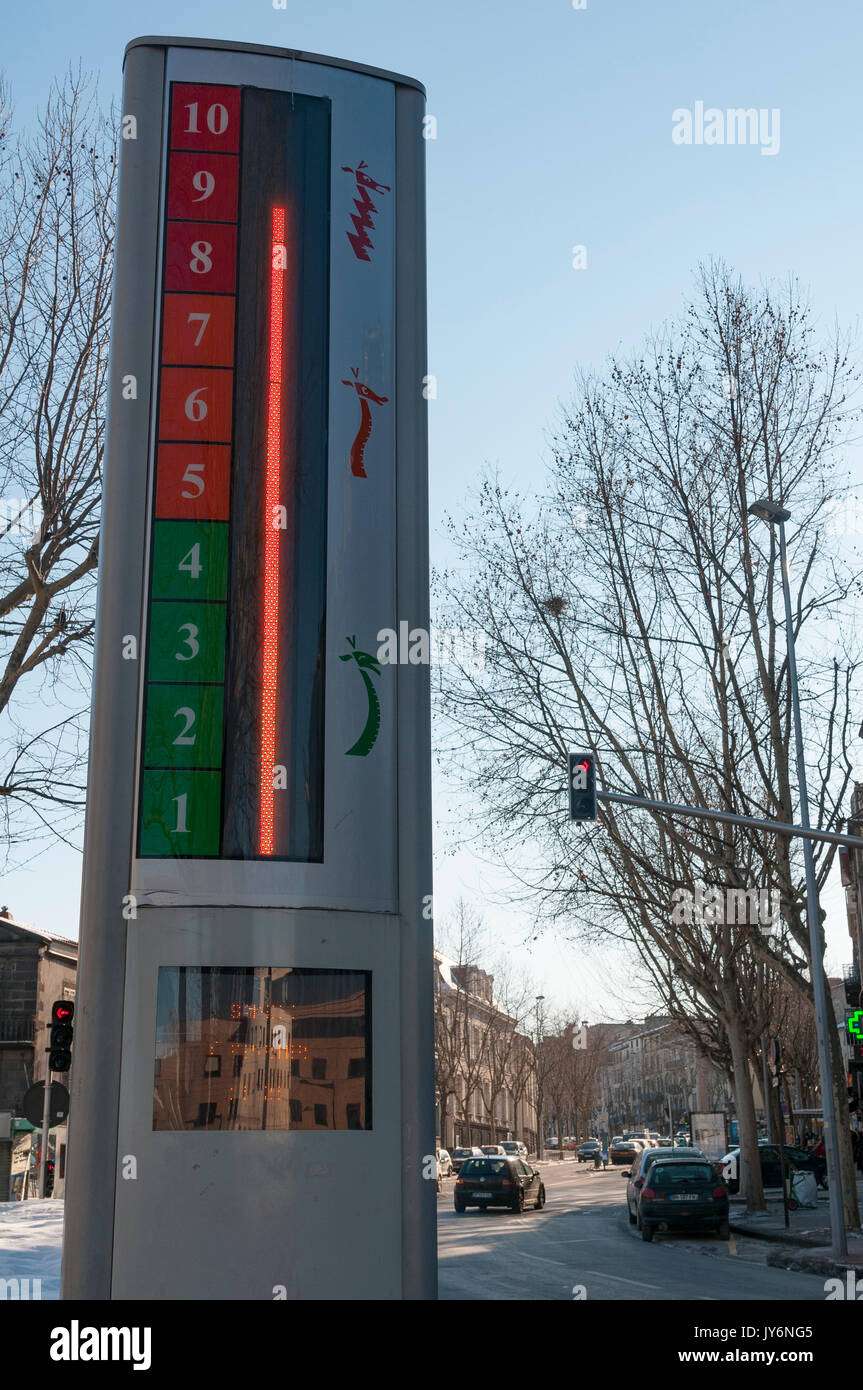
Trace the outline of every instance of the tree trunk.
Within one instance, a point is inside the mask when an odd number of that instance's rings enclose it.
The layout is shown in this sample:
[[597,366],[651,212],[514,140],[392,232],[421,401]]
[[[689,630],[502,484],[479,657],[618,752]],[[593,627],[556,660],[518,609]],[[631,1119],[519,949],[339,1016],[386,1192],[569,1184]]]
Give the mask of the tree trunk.
[[766,1210],[758,1148],[757,1127],[749,1067],[749,1058],[743,1026],[736,1009],[732,1008],[724,1019],[732,1058],[734,1092],[739,1131],[739,1174],[740,1190],[747,1199],[747,1212],[762,1212]]
[[837,1142],[845,1228],[855,1230],[860,1228],[860,1218],[856,1187],[856,1174],[852,1148],[849,1120],[846,1072],[841,1050],[831,994],[828,987],[826,991],[827,1014],[826,1025],[830,1040],[831,1068],[838,1131]]

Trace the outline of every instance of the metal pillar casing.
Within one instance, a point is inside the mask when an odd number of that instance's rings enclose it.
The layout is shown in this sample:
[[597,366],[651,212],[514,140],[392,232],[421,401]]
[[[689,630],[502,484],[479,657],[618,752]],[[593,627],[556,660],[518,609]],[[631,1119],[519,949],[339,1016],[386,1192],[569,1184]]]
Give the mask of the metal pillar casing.
[[[428,554],[423,92],[411,79],[313,55],[200,40],[146,38],[127,48],[122,117],[134,117],[134,136],[122,140],[104,502],[84,871],[75,1071],[70,1116],[62,1297],[76,1299],[435,1298],[435,1183],[422,1176],[434,1149],[429,665],[384,663],[377,675],[382,723],[368,756],[345,757],[357,729],[356,668],[341,662],[348,641],[373,654],[379,629],[428,629]],[[307,862],[147,856],[137,835],[142,780],[148,613],[158,416],[160,294],[165,260],[170,84],[207,84],[316,97],[331,108],[330,143],[325,694],[323,855]],[[156,1008],[160,969],[202,967],[364,971],[371,977],[371,1128],[157,1130],[153,1117]],[[347,463],[358,416],[355,393],[343,390],[371,362],[384,382],[363,475]],[[362,158],[382,188],[366,260],[352,248],[353,172]]]

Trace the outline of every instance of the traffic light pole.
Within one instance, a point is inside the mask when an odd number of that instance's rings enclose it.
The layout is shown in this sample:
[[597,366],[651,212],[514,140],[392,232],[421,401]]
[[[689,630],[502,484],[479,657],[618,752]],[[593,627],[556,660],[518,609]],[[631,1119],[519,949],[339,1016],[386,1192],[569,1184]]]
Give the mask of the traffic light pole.
[[38,1198],[44,1198],[46,1185],[49,1135],[51,1112],[51,1073],[49,1064],[50,1058],[50,1049],[46,1049],[46,1074],[44,1086],[44,1099],[38,1187]]
[[597,800],[630,805],[673,815],[691,816],[802,838],[807,894],[807,915],[819,1066],[828,1169],[830,1210],[833,1254],[843,1256],[848,1252],[842,1198],[838,1145],[839,1133],[832,1079],[831,1054],[826,1019],[826,990],[817,903],[817,892],[811,841],[816,840],[863,848],[863,839],[841,833],[812,829],[809,825],[808,806],[790,605],[787,578],[784,529],[780,527],[782,572],[789,636],[788,647],[802,825],[742,816],[733,813],[684,806],[626,794],[596,791]]
[[820,830],[791,823],[748,817],[732,813],[672,803],[626,794],[596,790],[597,800],[623,804],[674,815],[686,816],[733,824],[774,833],[837,844],[863,850],[863,838],[837,832]]

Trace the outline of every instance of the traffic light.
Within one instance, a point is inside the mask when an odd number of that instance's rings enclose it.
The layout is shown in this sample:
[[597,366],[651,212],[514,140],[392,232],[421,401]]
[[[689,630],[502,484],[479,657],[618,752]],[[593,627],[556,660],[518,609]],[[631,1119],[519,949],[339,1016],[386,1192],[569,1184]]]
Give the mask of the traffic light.
[[568,758],[569,784],[569,820],[574,821],[596,821],[596,769],[594,756],[589,753],[569,753]]
[[62,1072],[69,1071],[71,1064],[71,1048],[73,1033],[71,1023],[74,1013],[74,1004],[66,1000],[55,1002],[52,1007],[48,1066],[49,1071]]
[[50,1197],[53,1191],[55,1176],[55,1164],[53,1160],[48,1159],[46,1163],[45,1186],[45,1197]]

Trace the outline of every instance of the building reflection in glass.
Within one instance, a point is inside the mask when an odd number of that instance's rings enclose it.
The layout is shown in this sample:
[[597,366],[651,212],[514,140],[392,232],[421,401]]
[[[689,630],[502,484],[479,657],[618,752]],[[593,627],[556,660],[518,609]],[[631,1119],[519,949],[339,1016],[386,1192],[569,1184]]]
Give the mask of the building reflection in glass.
[[160,967],[158,983],[153,1130],[295,1130],[371,1129],[371,974],[366,972],[265,967],[186,967]]

